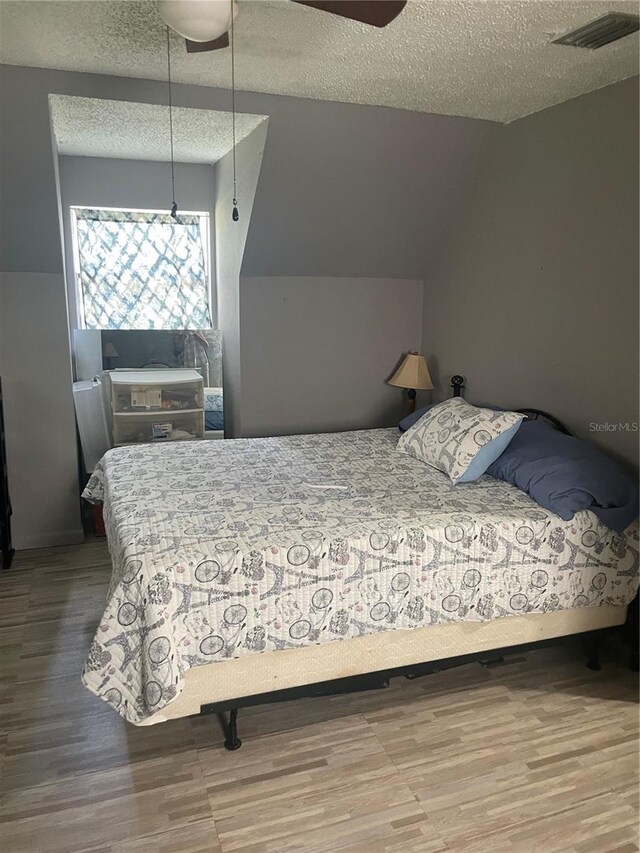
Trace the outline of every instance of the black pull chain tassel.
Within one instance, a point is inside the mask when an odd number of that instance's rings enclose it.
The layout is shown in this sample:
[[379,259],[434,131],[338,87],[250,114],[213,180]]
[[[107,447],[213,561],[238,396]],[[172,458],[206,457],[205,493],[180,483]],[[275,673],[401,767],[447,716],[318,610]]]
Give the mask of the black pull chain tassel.
[[238,204],[236,196],[237,192],[236,144],[236,117],[235,94],[235,45],[233,0],[230,1],[231,14],[230,24],[231,46],[231,72],[232,114],[232,136],[233,154],[232,158],[233,162],[233,199],[232,220],[236,223],[239,219]]
[[166,32],[168,83],[169,128],[170,134],[170,151],[171,173],[172,195],[173,201],[170,214],[172,218],[177,219],[177,204],[175,200],[175,173],[174,150],[173,125],[172,83],[171,74],[170,37],[170,31],[167,25]]

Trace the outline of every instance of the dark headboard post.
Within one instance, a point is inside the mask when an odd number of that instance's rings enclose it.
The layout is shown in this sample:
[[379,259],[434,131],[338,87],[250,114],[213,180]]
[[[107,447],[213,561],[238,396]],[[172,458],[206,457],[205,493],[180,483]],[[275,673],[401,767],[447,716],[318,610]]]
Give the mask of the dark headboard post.
[[453,397],[457,397],[461,396],[461,392],[464,387],[464,377],[457,374],[451,377],[451,386],[453,390]]
[[534,408],[523,408],[514,410],[525,415],[528,420],[539,420],[541,419],[548,422],[557,430],[567,435],[572,435],[566,425],[554,416],[542,410]]

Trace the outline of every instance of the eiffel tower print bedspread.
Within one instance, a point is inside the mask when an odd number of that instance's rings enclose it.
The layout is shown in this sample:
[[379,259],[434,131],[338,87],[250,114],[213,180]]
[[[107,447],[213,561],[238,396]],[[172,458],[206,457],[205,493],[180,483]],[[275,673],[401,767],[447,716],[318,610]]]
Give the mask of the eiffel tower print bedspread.
[[473,483],[453,485],[446,476],[396,449],[398,430],[367,430],[332,434],[132,446],[111,450],[102,458],[83,495],[88,501],[103,502],[113,573],[105,609],[83,671],[84,684],[132,723],[141,723],[179,695],[188,668],[246,655],[330,642],[381,632],[466,620],[479,621],[570,608],[629,604],[638,587],[638,528],[621,535],[606,529],[591,512],[581,512],[569,523],[543,509],[517,488],[486,475]]

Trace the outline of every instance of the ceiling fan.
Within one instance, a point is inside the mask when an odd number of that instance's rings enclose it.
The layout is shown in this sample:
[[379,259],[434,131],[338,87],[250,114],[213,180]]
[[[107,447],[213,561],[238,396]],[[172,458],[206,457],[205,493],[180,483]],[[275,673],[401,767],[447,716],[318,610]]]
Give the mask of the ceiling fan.
[[[229,46],[229,29],[238,12],[237,0],[157,0],[156,4],[160,15],[167,25],[185,38],[187,52],[192,53],[216,50]],[[379,28],[386,26],[397,17],[406,5],[407,0],[291,0],[296,3]]]

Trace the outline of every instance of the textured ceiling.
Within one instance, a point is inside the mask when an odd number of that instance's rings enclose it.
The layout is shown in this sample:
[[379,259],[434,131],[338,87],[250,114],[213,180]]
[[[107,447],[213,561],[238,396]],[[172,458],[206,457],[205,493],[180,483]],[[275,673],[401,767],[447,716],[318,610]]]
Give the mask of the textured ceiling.
[[[170,158],[169,112],[166,106],[89,98],[49,95],[54,136],[59,154],[164,161]],[[214,163],[232,149],[231,113],[211,110],[173,108],[174,155],[175,161],[187,163]],[[267,117],[240,113],[236,115],[236,140],[241,141]]]
[[[237,87],[244,90],[379,105],[507,122],[638,73],[638,34],[595,51],[550,45],[551,38],[611,10],[637,12],[639,4],[625,0],[459,0],[410,0],[402,14],[385,29],[379,30],[283,0],[240,0],[236,28]],[[154,79],[166,78],[165,33],[152,0],[16,0],[0,2],[0,58],[3,63]],[[230,50],[186,55],[182,38],[172,35],[174,77],[176,81],[228,88],[230,81]]]

